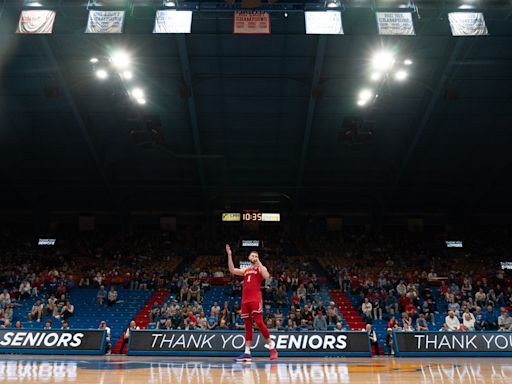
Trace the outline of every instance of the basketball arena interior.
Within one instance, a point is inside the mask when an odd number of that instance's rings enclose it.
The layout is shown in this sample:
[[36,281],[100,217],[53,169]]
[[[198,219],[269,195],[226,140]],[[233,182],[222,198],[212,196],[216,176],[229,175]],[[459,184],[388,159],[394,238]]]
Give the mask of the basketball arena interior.
[[511,383],[512,374],[512,0],[0,0],[0,382],[129,384],[134,383],[244,384],[361,383]]

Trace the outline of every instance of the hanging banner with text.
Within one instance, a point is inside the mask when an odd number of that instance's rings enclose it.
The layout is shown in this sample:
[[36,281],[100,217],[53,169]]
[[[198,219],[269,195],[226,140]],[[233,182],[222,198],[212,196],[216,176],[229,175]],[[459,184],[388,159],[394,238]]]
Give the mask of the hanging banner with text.
[[[178,331],[143,330],[130,332],[128,355],[151,355],[214,356],[236,356],[243,352],[245,347],[245,333],[233,331]],[[312,332],[277,332],[271,335],[276,344],[276,349],[281,356],[321,356],[325,357],[334,356],[371,356],[369,338],[367,332]],[[268,351],[264,346],[266,340],[258,333],[254,335],[252,351],[253,356],[268,356]]]
[[238,11],[234,12],[233,25],[233,33],[238,34],[270,34],[270,14],[266,12],[243,12]]
[[15,33],[22,34],[51,34],[53,31],[53,27],[55,20],[56,16],[56,12],[51,10],[22,10],[20,16],[17,28]]
[[395,354],[397,356],[506,356],[512,356],[512,332],[487,332],[483,331],[473,332],[405,332],[397,331],[393,333]]
[[379,34],[382,35],[415,35],[414,25],[413,23],[412,14],[407,12],[376,12],[376,17],[378,26]]
[[19,354],[87,354],[96,355],[105,353],[106,330],[42,330],[6,329],[0,329],[0,353]]
[[486,26],[484,18],[483,13],[475,12],[454,12],[448,14],[451,30],[453,36],[475,36],[488,35],[489,33]]
[[306,34],[344,34],[342,23],[341,12],[337,11],[329,11],[321,12],[305,11],[305,18]]
[[86,28],[85,33],[94,33],[117,34],[122,33],[123,26],[124,22],[125,11],[106,11],[90,10],[87,24]]
[[161,34],[168,33],[191,33],[192,15],[192,11],[161,10],[158,10],[156,14],[155,23],[153,33]]

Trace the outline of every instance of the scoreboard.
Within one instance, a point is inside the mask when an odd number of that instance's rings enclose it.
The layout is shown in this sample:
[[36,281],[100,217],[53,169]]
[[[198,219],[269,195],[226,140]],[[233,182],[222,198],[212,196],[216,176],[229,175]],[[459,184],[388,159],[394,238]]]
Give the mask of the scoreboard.
[[229,213],[222,213],[222,222],[237,222],[241,221],[252,222],[280,222],[280,213],[268,213],[252,212],[248,212],[236,213],[233,212]]

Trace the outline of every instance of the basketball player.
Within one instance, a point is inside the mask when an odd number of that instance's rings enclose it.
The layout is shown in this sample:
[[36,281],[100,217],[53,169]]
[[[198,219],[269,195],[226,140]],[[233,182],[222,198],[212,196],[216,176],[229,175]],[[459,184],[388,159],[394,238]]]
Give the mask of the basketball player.
[[245,335],[246,342],[245,351],[242,355],[235,359],[238,362],[251,362],[251,350],[253,331],[253,319],[260,331],[268,343],[264,346],[269,349],[270,356],[270,360],[277,359],[278,354],[275,348],[275,344],[270,338],[269,332],[263,320],[262,313],[262,305],[261,284],[263,279],[268,279],[270,275],[266,267],[260,262],[258,253],[253,251],[249,254],[248,258],[252,265],[251,267],[242,269],[235,268],[233,263],[231,247],[226,244],[226,250],[228,257],[228,265],[230,273],[239,276],[243,276],[244,280],[242,292],[242,300],[241,317],[244,321],[246,336]]

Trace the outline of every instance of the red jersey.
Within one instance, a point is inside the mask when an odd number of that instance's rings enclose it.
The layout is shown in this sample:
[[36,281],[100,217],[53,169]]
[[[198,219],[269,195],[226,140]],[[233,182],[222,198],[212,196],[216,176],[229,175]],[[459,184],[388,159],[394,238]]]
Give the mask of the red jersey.
[[263,279],[258,267],[252,267],[250,268],[246,268],[244,274],[244,280],[242,292],[242,303],[257,302],[262,302],[261,285]]

